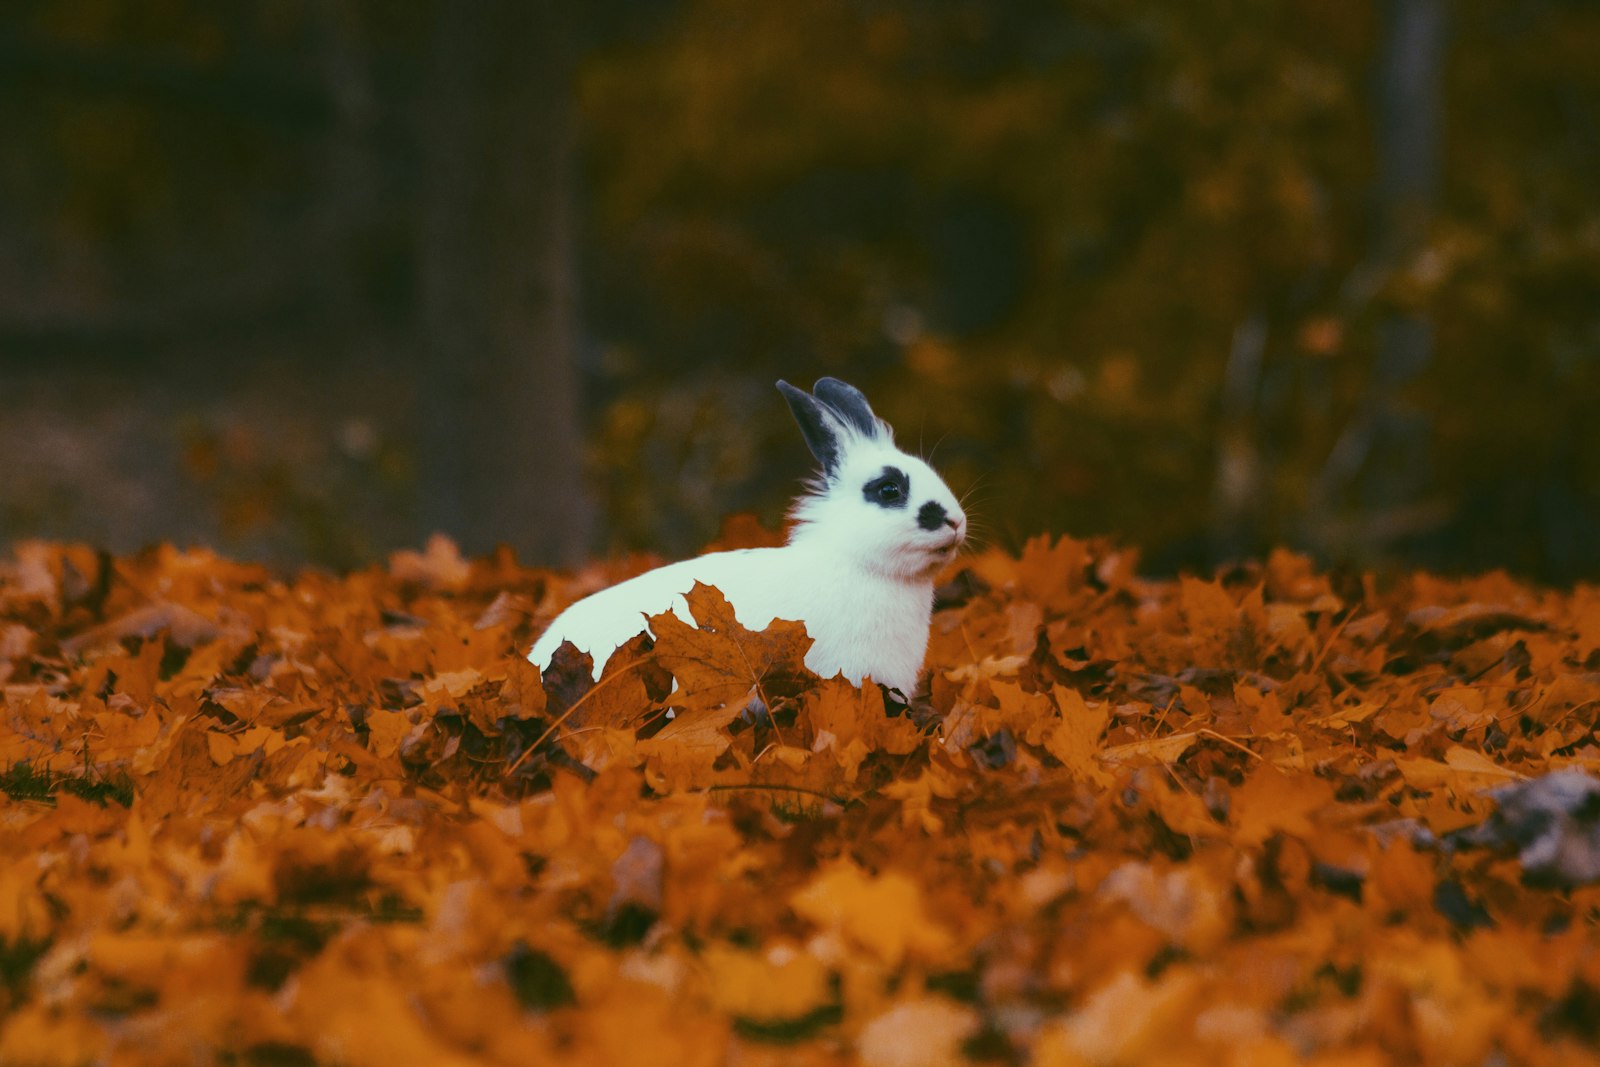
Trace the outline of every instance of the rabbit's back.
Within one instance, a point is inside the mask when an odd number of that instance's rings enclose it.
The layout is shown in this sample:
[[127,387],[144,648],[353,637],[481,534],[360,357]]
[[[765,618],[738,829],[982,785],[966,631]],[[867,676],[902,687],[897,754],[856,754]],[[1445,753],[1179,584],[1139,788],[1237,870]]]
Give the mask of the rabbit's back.
[[697,581],[716,587],[730,599],[741,625],[759,630],[779,616],[785,583],[777,578],[778,549],[744,549],[709,554],[663,566],[595,593],[575,603],[560,614],[533,647],[528,658],[544,670],[563,640],[592,655],[596,679],[614,649],[648,628],[647,618],[670,610],[682,620],[693,622],[685,597]]

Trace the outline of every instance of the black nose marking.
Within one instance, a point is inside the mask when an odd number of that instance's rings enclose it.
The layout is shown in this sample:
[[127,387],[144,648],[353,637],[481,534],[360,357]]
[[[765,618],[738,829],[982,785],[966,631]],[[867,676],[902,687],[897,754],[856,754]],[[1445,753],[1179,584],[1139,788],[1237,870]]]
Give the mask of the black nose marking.
[[930,500],[923,504],[918,511],[917,519],[919,527],[930,532],[936,530],[947,522],[947,514],[943,506],[936,502]]

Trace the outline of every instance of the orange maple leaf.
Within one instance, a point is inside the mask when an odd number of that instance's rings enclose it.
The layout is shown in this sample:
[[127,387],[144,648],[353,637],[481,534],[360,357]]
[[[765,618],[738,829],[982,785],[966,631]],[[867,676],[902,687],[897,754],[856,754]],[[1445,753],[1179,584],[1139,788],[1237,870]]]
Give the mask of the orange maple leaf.
[[802,623],[776,619],[761,632],[750,631],[739,623],[730,604],[718,589],[696,582],[686,599],[696,624],[692,626],[669,611],[649,618],[655,638],[655,658],[676,678],[680,691],[672,698],[673,705],[691,711],[733,705],[737,712],[754,695],[769,709],[780,691],[768,691],[775,682],[792,689],[794,680],[808,675],[803,660],[812,643]]

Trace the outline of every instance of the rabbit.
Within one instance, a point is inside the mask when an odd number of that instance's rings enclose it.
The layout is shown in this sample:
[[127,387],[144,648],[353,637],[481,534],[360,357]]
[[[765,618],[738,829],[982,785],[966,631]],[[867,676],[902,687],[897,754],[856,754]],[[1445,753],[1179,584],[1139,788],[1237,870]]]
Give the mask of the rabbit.
[[813,642],[804,660],[808,669],[825,678],[840,674],[857,686],[870,678],[908,698],[915,691],[928,643],[936,573],[955,557],[965,540],[968,520],[954,495],[931,466],[894,446],[891,428],[874,414],[861,390],[837,379],[824,376],[810,394],[781,380],[776,382],[821,470],[791,507],[791,530],[783,546],[723,551],[665,565],[588,596],[565,609],[534,644],[528,658],[544,671],[564,640],[591,655],[596,680],[613,651],[647,627],[646,617],[671,609],[681,619],[693,621],[684,596],[697,581],[720,589],[743,627],[759,631],[776,619],[801,621]]

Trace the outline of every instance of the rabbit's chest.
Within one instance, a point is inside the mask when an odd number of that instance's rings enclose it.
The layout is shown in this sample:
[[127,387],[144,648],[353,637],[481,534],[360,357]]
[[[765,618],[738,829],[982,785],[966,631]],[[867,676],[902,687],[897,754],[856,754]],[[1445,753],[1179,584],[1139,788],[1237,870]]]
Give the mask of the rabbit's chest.
[[854,680],[869,677],[910,694],[926,653],[931,605],[931,591],[896,583],[862,581],[844,589],[831,604],[803,613],[813,645],[806,658],[808,668],[827,678],[839,672]]

